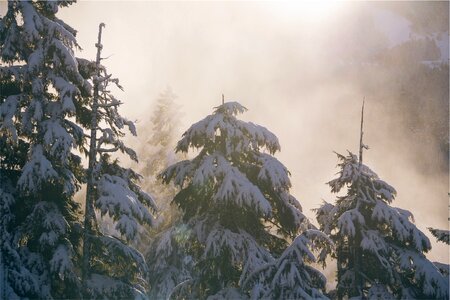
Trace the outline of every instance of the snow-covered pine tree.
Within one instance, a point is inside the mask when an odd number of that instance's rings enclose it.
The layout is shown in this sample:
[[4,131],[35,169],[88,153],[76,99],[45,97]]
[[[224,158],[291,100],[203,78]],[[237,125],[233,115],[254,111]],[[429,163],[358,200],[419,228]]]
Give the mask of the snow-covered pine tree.
[[[187,152],[190,147],[198,150],[198,155],[191,160],[185,160],[168,167],[162,174],[163,183],[173,182],[182,189],[173,200],[182,211],[183,223],[168,229],[157,239],[153,246],[154,251],[149,263],[152,275],[150,282],[156,297],[184,296],[190,298],[233,298],[249,296],[253,287],[258,286],[253,295],[269,297],[275,295],[302,295],[306,298],[321,297],[321,290],[324,286],[324,278],[313,268],[304,264],[304,260],[314,260],[312,253],[307,248],[317,236],[326,239],[324,234],[307,230],[310,226],[297,200],[289,193],[290,183],[288,170],[273,155],[280,147],[277,137],[264,127],[237,119],[236,115],[245,112],[246,108],[236,102],[227,102],[216,108],[213,114],[191,126],[177,145],[177,151]],[[288,241],[296,236],[300,230],[303,234],[285,251]],[[271,273],[278,265],[280,271],[276,274]],[[284,289],[290,291],[280,292],[272,289]],[[267,273],[275,278],[273,284]]]
[[[142,146],[138,153],[146,158],[141,160],[145,163],[141,173],[145,177],[151,177],[155,180],[146,184],[153,185],[156,180],[156,176],[170,165],[175,163],[176,156],[175,152],[176,138],[176,134],[180,124],[180,112],[179,107],[175,101],[177,97],[172,88],[168,87],[158,96],[156,103],[148,123],[146,121],[141,127],[150,135]],[[164,185],[161,187],[166,190],[168,186]],[[166,192],[160,192],[163,194]]]
[[337,193],[346,187],[347,191],[346,196],[338,197],[334,205],[326,202],[315,212],[322,231],[330,235],[336,246],[336,251],[333,257],[337,260],[337,296],[339,300],[345,297],[357,299],[373,298],[378,299],[429,299],[433,298],[448,299],[448,283],[435,266],[423,255],[431,249],[430,241],[413,223],[413,216],[409,211],[389,205],[395,200],[396,192],[394,188],[379,178],[376,173],[362,163],[362,150],[367,147],[362,142],[362,119],[361,130],[360,153],[359,157],[349,152],[348,156],[338,155],[340,172],[338,177],[328,183],[333,193]]
[[[15,215],[20,214],[20,205],[15,205],[20,202],[16,189],[17,181],[21,173],[20,170],[25,164],[29,147],[29,143],[20,139],[17,143],[8,142],[6,135],[1,135],[0,138],[0,238],[0,299],[19,299],[21,295],[29,295],[35,297],[41,297],[45,294],[41,292],[36,279],[39,275],[33,272],[23,263],[20,251],[17,244],[16,239],[19,235],[17,232],[18,223]],[[6,78],[0,77],[0,106],[11,95],[20,94],[20,90],[16,84]]]
[[[297,236],[294,240],[277,259],[253,273],[245,284],[246,285],[252,282],[251,299],[329,299],[322,293],[326,283],[326,279],[323,274],[311,266],[310,263],[319,262],[324,266],[327,253],[331,253],[333,244],[329,238],[320,231],[313,229],[303,231],[299,236]],[[313,252],[321,249],[319,257],[315,256]]]
[[[7,14],[0,21],[1,54],[0,81],[4,83],[0,97],[0,127],[5,148],[2,147],[2,161],[15,160],[7,165],[3,164],[1,175],[7,174],[8,180],[1,181],[2,203],[1,211],[6,214],[1,226],[2,234],[2,274],[7,283],[4,292],[7,298],[81,298],[82,293],[79,270],[82,229],[79,219],[79,205],[72,199],[85,177],[80,158],[71,149],[87,150],[82,127],[89,129],[91,112],[89,105],[93,88],[88,79],[92,77],[90,62],[73,57],[73,49],[78,46],[75,39],[75,30],[55,16],[59,7],[69,5],[72,1],[9,1]],[[93,243],[93,272],[89,282],[93,297],[114,297],[144,294],[136,275],[146,268],[142,255],[127,247],[116,238],[97,235]],[[134,235],[133,227],[137,220],[151,219],[140,201],[152,203],[149,197],[135,184],[139,176],[133,171],[120,167],[117,161],[109,161],[106,154],[102,152],[101,163],[96,165],[99,174],[96,204],[104,212],[114,211],[113,215],[118,221],[118,228],[129,237]],[[120,129],[125,126],[134,128],[132,124],[118,115],[113,107],[104,109],[100,114],[109,114],[103,120],[111,122],[109,129],[103,127],[103,146],[110,143],[134,157],[134,152],[125,147],[116,137],[121,135]],[[123,199],[140,199],[135,205],[123,206]],[[17,172],[16,177],[10,175],[11,170]],[[109,258],[102,261],[98,257]],[[106,77],[98,80],[107,81]]]
[[[181,153],[175,153],[176,140],[177,132],[179,128],[181,115],[179,106],[175,101],[177,97],[171,88],[167,87],[158,97],[150,119],[142,124],[139,128],[141,132],[146,132],[149,137],[140,147],[138,152],[142,166],[139,171],[143,176],[142,186],[147,190],[151,190],[156,199],[158,208],[160,209],[161,215],[158,221],[159,225],[158,230],[166,228],[175,221],[179,213],[175,206],[171,206],[171,202],[178,190],[173,183],[164,184],[156,177],[170,165],[185,158]],[[148,243],[145,243],[145,247],[148,248]]]
[[[450,231],[448,230],[436,229],[432,228],[428,228],[428,229],[437,240],[438,242],[442,242],[448,244],[450,244]],[[444,263],[438,262],[433,262],[434,264],[439,270],[442,274],[448,278],[450,273],[450,265]]]
[[450,244],[450,231],[448,230],[436,229],[432,228],[428,228],[428,229],[437,240],[438,241],[448,244]]
[[79,205],[72,200],[83,176],[80,157],[72,152],[73,148],[82,145],[83,130],[70,119],[75,116],[81,93],[88,92],[89,85],[78,72],[78,65],[72,50],[78,46],[75,37],[75,30],[56,17],[59,7],[70,5],[72,1],[8,1],[8,10],[0,22],[0,79],[2,86],[0,97],[0,129],[2,133],[1,169],[2,257],[4,264],[5,298],[80,298],[79,276],[76,266],[78,261],[77,248],[80,244],[81,228],[79,221]]
[[[137,156],[134,150],[125,145],[122,139],[125,134],[124,128],[128,129],[131,134],[136,135],[136,131],[134,123],[121,116],[118,111],[121,102],[112,95],[111,87],[122,89],[117,79],[108,74],[106,68],[100,64],[101,58],[101,35],[104,24],[100,24],[97,46],[98,51],[96,61],[79,60],[81,73],[92,82],[93,90],[93,96],[89,98],[89,106],[86,112],[89,117],[90,141],[90,148],[86,150],[89,156],[89,163],[86,202],[85,227],[83,253],[83,280],[86,296],[96,298],[146,298],[147,267],[143,255],[128,243],[136,237],[139,225],[153,225],[153,217],[150,211],[156,211],[154,200],[137,185],[141,176],[130,168],[125,168],[121,166],[116,154],[121,153],[129,156],[132,160],[137,161]],[[108,215],[114,222],[117,236],[112,236],[101,231],[96,219],[94,208],[98,209],[101,216]]]

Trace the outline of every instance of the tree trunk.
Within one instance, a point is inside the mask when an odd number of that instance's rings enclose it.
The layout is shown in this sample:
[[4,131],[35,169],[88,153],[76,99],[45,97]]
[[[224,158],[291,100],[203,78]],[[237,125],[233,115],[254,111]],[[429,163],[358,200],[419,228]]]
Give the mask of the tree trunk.
[[96,162],[97,149],[96,148],[97,115],[99,92],[100,60],[101,51],[102,47],[101,42],[102,27],[104,27],[103,22],[99,26],[98,41],[96,45],[97,49],[96,64],[96,76],[93,80],[94,86],[94,91],[92,107],[91,126],[91,133],[89,153],[89,160],[87,174],[87,187],[85,207],[84,229],[83,242],[82,280],[83,288],[83,293],[87,293],[87,286],[86,282],[90,275],[91,245],[90,238],[93,232],[93,228],[95,225],[95,215],[93,202],[95,198],[94,173],[94,169]]

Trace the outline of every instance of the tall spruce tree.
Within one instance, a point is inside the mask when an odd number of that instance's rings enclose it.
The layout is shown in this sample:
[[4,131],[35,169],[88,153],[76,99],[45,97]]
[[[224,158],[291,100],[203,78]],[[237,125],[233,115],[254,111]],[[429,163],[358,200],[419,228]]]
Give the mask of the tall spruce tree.
[[81,226],[79,219],[79,205],[72,199],[82,180],[83,174],[80,157],[72,152],[72,148],[82,146],[83,129],[71,120],[76,114],[76,108],[81,101],[81,95],[89,91],[89,83],[78,73],[78,64],[73,54],[74,48],[78,47],[75,37],[76,31],[55,16],[59,8],[71,4],[71,1],[9,1],[7,13],[0,21],[0,79],[2,86],[0,101],[1,159],[2,233],[2,260],[4,264],[5,298],[80,298],[80,282],[76,266],[80,260],[76,249],[80,246]]
[[349,298],[360,299],[372,298],[379,299],[429,299],[433,298],[447,299],[449,294],[447,281],[433,264],[423,255],[431,249],[430,241],[413,223],[413,215],[409,211],[389,205],[395,200],[396,192],[394,188],[379,178],[377,174],[368,167],[362,163],[362,150],[368,147],[362,143],[363,130],[363,118],[361,118],[360,158],[350,152],[347,156],[337,154],[340,163],[338,177],[328,183],[333,193],[339,193],[343,188],[347,188],[346,196],[338,197],[334,205],[326,202],[315,212],[322,231],[330,235],[336,246],[336,251],[333,257],[337,260],[337,299]]
[[142,124],[139,129],[143,132],[147,132],[148,138],[140,147],[138,152],[142,166],[139,171],[143,176],[142,186],[147,190],[151,190],[156,199],[158,207],[160,208],[161,216],[159,220],[160,225],[158,230],[165,228],[175,221],[179,213],[175,207],[171,206],[171,202],[179,189],[172,183],[164,184],[156,177],[170,165],[187,157],[181,153],[175,153],[176,139],[180,124],[180,117],[181,115],[179,106],[175,101],[177,97],[171,88],[167,87],[158,97],[150,119]]
[[[80,60],[80,72],[92,82],[93,92],[85,111],[84,115],[89,117],[90,140],[89,147],[86,151],[89,157],[89,164],[87,172],[87,182],[86,205],[83,251],[83,274],[84,292],[87,297],[128,298],[146,298],[147,267],[143,255],[129,244],[137,236],[139,227],[145,224],[153,226],[153,217],[150,211],[156,212],[154,200],[137,185],[141,176],[132,169],[122,167],[118,159],[114,155],[120,152],[137,162],[137,156],[134,150],[127,146],[122,140],[125,134],[124,129],[128,129],[131,134],[136,135],[135,124],[119,114],[118,108],[122,103],[111,93],[114,86],[121,89],[118,79],[112,77],[100,63],[102,46],[101,39],[102,29],[105,24],[101,23],[99,29],[97,48],[97,57],[95,62]],[[102,231],[96,218],[95,209],[99,211],[101,217],[106,215],[114,222],[116,235],[112,236]]]
[[[237,115],[247,110],[237,102],[227,102],[216,108],[213,114],[191,126],[177,145],[177,151],[187,152],[190,147],[198,150],[198,155],[191,160],[185,160],[168,167],[161,176],[164,183],[173,182],[182,189],[173,200],[182,211],[182,222],[163,232],[153,245],[153,256],[148,259],[152,274],[150,282],[156,297],[184,296],[190,298],[222,298],[269,297],[295,295],[307,298],[321,298],[326,279],[316,270],[304,264],[305,260],[315,260],[308,247],[314,244],[314,240],[327,239],[318,231],[308,231],[310,225],[301,211],[300,203],[289,193],[290,186],[289,173],[285,166],[272,156],[280,147],[277,137],[264,127],[237,119]],[[303,234],[285,251],[288,244],[299,232]],[[267,277],[275,275],[274,283]],[[276,275],[276,268],[280,270]]]
[[136,183],[140,176],[132,170],[126,169],[109,156],[118,149],[136,159],[135,153],[120,141],[123,127],[128,126],[134,133],[134,125],[117,113],[118,102],[106,88],[109,83],[119,83],[107,75],[104,68],[86,60],[74,58],[74,49],[78,47],[75,37],[75,30],[56,17],[58,8],[69,5],[73,1],[8,1],[8,10],[0,22],[0,52],[1,56],[0,79],[2,86],[0,97],[1,162],[0,169],[1,183],[0,190],[2,219],[1,224],[1,273],[4,283],[2,292],[8,299],[21,298],[60,299],[90,297],[108,298],[117,297],[144,296],[146,263],[142,255],[125,244],[120,238],[103,235],[94,228],[89,232],[92,254],[89,263],[89,271],[84,290],[81,280],[83,226],[80,220],[81,214],[80,205],[74,201],[74,194],[86,180],[86,172],[77,153],[90,153],[84,129],[91,129],[92,103],[93,89],[97,89],[100,95],[99,99],[98,120],[107,124],[99,123],[95,130],[103,132],[97,141],[97,162],[94,169],[95,192],[94,205],[104,214],[109,214],[117,223],[118,230],[126,240],[134,236],[137,222],[151,222],[151,216],[146,206],[154,207],[152,199],[141,191]]

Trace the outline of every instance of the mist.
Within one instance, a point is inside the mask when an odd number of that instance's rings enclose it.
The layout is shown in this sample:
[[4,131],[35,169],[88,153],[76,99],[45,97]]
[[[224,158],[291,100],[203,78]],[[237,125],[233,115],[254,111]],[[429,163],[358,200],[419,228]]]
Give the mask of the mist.
[[[364,163],[371,167],[381,178],[396,188],[397,197],[393,205],[409,210],[414,214],[417,226],[428,235],[434,248],[427,256],[432,260],[449,263],[448,246],[435,241],[426,227],[448,228],[448,30],[448,2],[433,2],[420,14],[424,4],[408,2],[404,5],[399,4],[359,2],[338,2],[328,6],[289,2],[172,2],[83,1],[60,11],[59,16],[78,31],[77,38],[83,50],[78,53],[81,57],[94,59],[98,24],[103,21],[106,25],[103,37],[105,64],[113,75],[119,78],[126,91],[116,94],[124,103],[122,111],[128,118],[142,122],[149,119],[152,106],[159,93],[170,84],[184,113],[179,135],[193,123],[211,113],[213,108],[221,104],[221,94],[228,101],[238,101],[250,110],[241,117],[266,127],[278,136],[282,149],[276,156],[292,172],[292,193],[300,202],[306,215],[316,224],[312,210],[324,200],[332,203],[336,198],[325,183],[335,177],[337,158],[333,151],[344,154],[348,150],[356,153],[358,149],[361,106],[365,98],[364,142],[371,148],[364,152]],[[144,141],[148,133],[141,130],[136,141]]]

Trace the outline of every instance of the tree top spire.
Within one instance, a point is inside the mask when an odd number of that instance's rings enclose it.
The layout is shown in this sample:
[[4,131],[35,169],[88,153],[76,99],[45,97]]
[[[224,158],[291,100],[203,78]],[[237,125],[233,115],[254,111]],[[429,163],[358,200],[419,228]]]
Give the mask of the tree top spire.
[[369,149],[369,147],[363,143],[363,130],[364,114],[365,98],[364,96],[363,101],[361,113],[361,119],[360,136],[359,155],[359,163],[362,164],[363,156],[363,148],[368,149]]

